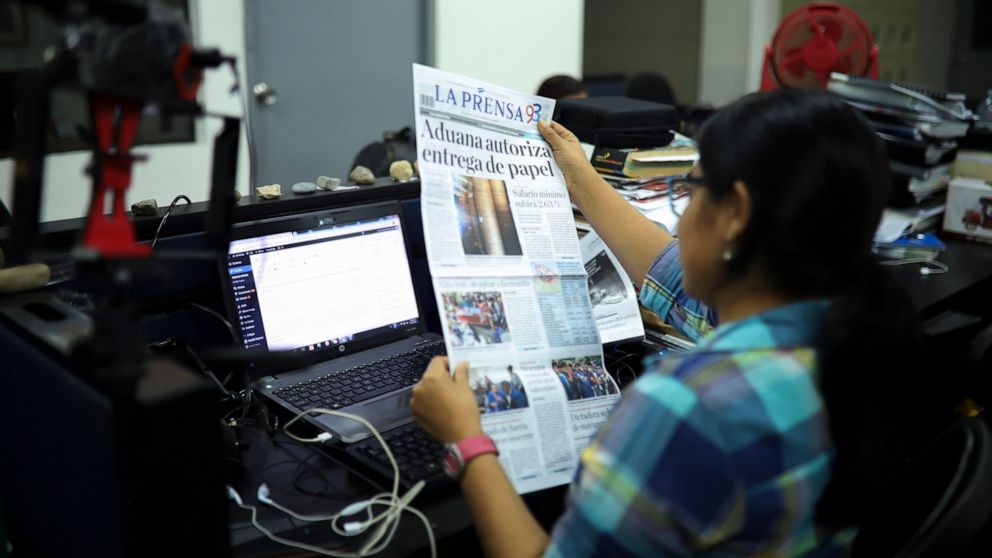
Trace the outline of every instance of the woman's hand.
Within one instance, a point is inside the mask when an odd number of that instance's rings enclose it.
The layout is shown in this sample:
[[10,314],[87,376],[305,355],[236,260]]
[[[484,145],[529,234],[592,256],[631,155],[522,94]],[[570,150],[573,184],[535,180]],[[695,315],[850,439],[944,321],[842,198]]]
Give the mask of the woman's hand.
[[594,180],[599,179],[588,158],[575,135],[563,126],[554,121],[548,124],[543,121],[538,121],[538,129],[551,148],[556,161],[564,176],[565,181],[570,193],[574,194],[575,187],[586,177],[592,176]]
[[469,437],[483,433],[479,411],[474,395],[468,383],[469,364],[465,361],[457,366],[453,377],[449,372],[448,358],[439,356],[432,360],[419,383],[414,387],[410,407],[414,418],[420,427],[436,439],[443,443],[458,442]]

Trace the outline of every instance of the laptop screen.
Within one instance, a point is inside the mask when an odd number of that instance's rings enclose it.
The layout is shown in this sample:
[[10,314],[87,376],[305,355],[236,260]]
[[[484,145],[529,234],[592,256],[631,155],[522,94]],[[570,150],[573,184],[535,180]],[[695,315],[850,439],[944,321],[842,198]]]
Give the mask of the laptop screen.
[[[228,252],[227,267],[230,308],[246,349],[253,349],[345,352],[345,343],[364,345],[380,337],[391,338],[418,328],[420,319],[398,207],[387,206],[397,212],[371,216],[345,211],[293,218],[282,222],[259,224],[236,233]],[[247,230],[257,230],[260,234],[245,237]]]

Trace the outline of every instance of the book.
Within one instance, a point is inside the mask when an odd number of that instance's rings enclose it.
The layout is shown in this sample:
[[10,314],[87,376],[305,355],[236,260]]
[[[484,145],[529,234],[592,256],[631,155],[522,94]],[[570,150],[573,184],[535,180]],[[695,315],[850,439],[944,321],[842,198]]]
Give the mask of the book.
[[877,113],[866,113],[870,125],[877,131],[894,136],[921,141],[929,139],[946,139],[961,138],[967,135],[970,123],[945,120],[938,120],[934,122],[926,121],[909,121],[896,118],[880,118]]
[[698,151],[693,140],[683,135],[676,133],[672,142],[667,145],[650,148],[629,148],[623,149],[598,147],[593,150],[590,160],[593,166],[601,175],[617,177],[621,179],[636,179],[647,180],[660,177],[680,176],[687,174],[698,159]]
[[906,234],[923,232],[933,228],[941,221],[946,207],[946,195],[936,195],[922,203],[906,208],[899,209],[893,208],[885,208],[881,220],[874,236],[876,242],[890,242]]
[[698,159],[698,152],[694,146],[667,146],[653,149],[633,148],[629,149],[601,148],[594,150],[591,162],[594,168],[602,174],[624,177],[639,178],[678,176],[687,174]]
[[946,245],[933,233],[919,233],[902,236],[890,242],[875,243],[873,247],[874,252],[884,257],[898,259],[935,259],[946,249]]
[[882,132],[876,132],[883,141],[890,158],[899,162],[917,166],[931,166],[946,163],[953,161],[957,152],[957,142],[950,140],[940,140],[932,141],[914,139],[896,136]]
[[920,174],[920,168],[916,168],[909,165],[893,165],[894,161],[890,161],[890,167],[893,171],[890,175],[892,187],[890,194],[889,205],[897,207],[905,207],[914,205],[946,189],[950,179],[950,164],[939,165],[925,170]]
[[965,106],[965,94],[927,88],[917,85],[848,75],[835,72],[831,74],[827,86],[828,90],[848,99],[860,102],[892,107],[906,111],[960,120],[973,120],[975,115]]
[[936,179],[945,177],[949,177],[951,165],[948,163],[936,165],[916,165],[904,163],[905,162],[890,159],[889,164],[890,169],[895,173],[908,176],[913,179],[910,183],[910,189],[926,189],[925,184],[932,182]]

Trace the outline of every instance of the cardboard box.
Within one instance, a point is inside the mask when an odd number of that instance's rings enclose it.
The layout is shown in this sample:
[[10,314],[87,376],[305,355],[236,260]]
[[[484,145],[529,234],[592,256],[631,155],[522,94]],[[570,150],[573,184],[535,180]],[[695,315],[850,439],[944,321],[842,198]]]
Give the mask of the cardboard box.
[[983,180],[992,181],[992,152],[987,151],[969,150],[962,149],[958,151],[955,162],[953,164],[951,172],[953,176],[962,176],[982,179]]
[[958,177],[951,180],[948,191],[943,226],[944,232],[950,236],[992,243],[992,183],[979,179],[974,178]]

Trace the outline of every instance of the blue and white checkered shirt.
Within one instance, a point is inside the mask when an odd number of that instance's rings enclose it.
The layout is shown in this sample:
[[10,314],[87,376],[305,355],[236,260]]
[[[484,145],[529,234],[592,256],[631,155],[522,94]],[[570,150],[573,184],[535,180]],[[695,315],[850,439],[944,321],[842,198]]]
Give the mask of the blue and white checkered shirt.
[[851,534],[822,533],[814,523],[814,508],[829,479],[833,454],[824,404],[816,388],[816,356],[812,345],[827,304],[821,300],[783,306],[712,329],[715,313],[682,293],[678,242],[668,246],[652,265],[641,292],[641,302],[691,338],[701,338],[695,350],[670,354],[651,366],[625,394],[621,404],[582,455],[580,467],[570,491],[568,509],[554,529],[547,556],[792,556],[819,557],[845,555]]

